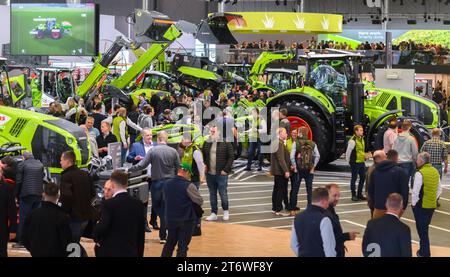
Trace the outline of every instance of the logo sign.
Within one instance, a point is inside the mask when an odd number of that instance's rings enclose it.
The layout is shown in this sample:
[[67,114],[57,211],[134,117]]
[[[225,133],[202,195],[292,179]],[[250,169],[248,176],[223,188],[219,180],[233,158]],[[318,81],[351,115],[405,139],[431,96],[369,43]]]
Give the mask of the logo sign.
[[3,114],[0,114],[0,126],[2,126],[7,125],[5,124],[11,120],[12,119],[8,116]]
[[379,244],[377,243],[370,243],[369,245],[368,243],[366,250],[366,251],[371,254],[368,254],[368,257],[381,257],[381,248]]
[[119,142],[115,142],[117,143],[109,143],[108,146],[108,155],[112,157],[112,160],[113,170],[115,170],[122,166],[121,161],[121,143]]
[[81,257],[81,248],[79,244],[75,243],[70,243],[72,244],[67,245],[66,250],[69,254],[68,257]]

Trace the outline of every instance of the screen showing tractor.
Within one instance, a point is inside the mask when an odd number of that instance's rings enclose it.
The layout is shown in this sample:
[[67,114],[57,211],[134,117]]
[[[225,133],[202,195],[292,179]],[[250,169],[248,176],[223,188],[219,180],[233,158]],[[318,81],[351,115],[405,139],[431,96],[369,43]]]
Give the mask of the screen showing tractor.
[[93,3],[79,4],[23,4],[17,3],[11,5],[11,53],[14,55],[38,55],[77,56],[93,56],[97,54],[98,38],[97,30],[98,20],[97,6]]

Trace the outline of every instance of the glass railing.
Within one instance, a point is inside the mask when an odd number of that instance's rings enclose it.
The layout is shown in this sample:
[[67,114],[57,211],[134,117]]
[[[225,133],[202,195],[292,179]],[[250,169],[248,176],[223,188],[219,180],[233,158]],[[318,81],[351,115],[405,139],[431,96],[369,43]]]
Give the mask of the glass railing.
[[[420,65],[450,65],[450,52],[443,52],[437,53],[430,50],[423,50],[419,51],[411,50],[406,50],[402,51],[398,50],[393,50],[393,65],[419,66]],[[241,64],[245,63],[249,64],[253,64],[261,53],[265,51],[271,51],[273,50],[253,49],[229,49],[227,50],[216,50],[216,62],[221,63]],[[373,58],[373,64],[384,65],[386,62],[385,51],[381,50],[345,50],[351,52],[360,53]],[[325,49],[293,49],[297,54],[297,58],[293,60],[277,61],[279,63],[299,63],[298,57],[306,54],[310,52],[321,53],[330,53],[330,51]]]

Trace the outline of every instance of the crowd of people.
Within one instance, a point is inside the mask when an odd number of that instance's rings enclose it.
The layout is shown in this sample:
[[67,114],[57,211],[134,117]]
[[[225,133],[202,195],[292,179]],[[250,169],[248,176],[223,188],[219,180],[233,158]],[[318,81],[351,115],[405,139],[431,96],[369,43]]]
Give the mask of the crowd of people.
[[[371,220],[367,223],[362,242],[362,256],[387,257],[412,257],[411,232],[409,227],[399,220],[410,203],[411,205],[420,241],[419,248],[415,255],[419,257],[431,257],[430,243],[428,230],[435,210],[439,205],[439,197],[442,192],[442,172],[447,173],[448,167],[447,157],[448,153],[446,145],[440,140],[441,130],[436,128],[432,131],[433,137],[424,143],[419,153],[415,139],[410,133],[411,125],[410,120],[404,120],[401,127],[403,132],[398,133],[398,120],[394,117],[389,123],[389,128],[384,134],[384,148],[374,152],[373,156],[374,164],[368,169],[367,176],[365,168],[366,158],[362,126],[356,125],[354,129],[354,136],[349,140],[346,158],[350,165],[352,174],[351,183],[352,201],[358,201],[367,200],[371,213]],[[339,185],[331,184],[326,187],[320,187],[306,193],[311,195],[311,204],[302,212],[295,217],[292,230],[291,247],[294,253],[300,257],[345,257],[345,241],[355,239],[357,232],[343,233],[338,217],[334,210],[339,200]],[[362,193],[365,184],[367,199]],[[357,191],[355,182],[359,176],[359,183]],[[285,137],[283,129],[280,134],[281,139]],[[286,180],[290,173],[286,171]],[[289,162],[286,157],[283,162]],[[411,189],[411,201],[409,199]]]
[[[346,41],[342,42],[330,40],[322,40],[318,41],[315,37],[310,37],[312,38],[301,42],[294,42],[290,45],[281,40],[270,41],[262,39],[253,41],[244,41],[239,44],[230,46],[230,49],[242,49],[271,51],[288,50],[294,50],[298,49],[313,50],[335,49],[346,50],[373,50],[384,51],[386,46],[385,46],[384,42],[370,42],[366,41],[359,44],[357,46],[348,44]],[[406,51],[430,51],[437,55],[446,55],[449,51],[448,46],[429,43],[430,44],[416,43],[411,40],[406,41],[400,41],[399,43],[393,44],[393,50]]]
[[[189,93],[173,97],[150,99],[140,94],[138,104],[130,110],[116,104],[113,115],[108,114],[100,96],[94,97],[92,110],[85,107],[83,101],[68,100],[68,108],[64,116],[54,102],[50,107],[50,113],[67,119],[83,127],[87,133],[93,154],[100,158],[107,156],[109,143],[118,142],[122,145],[122,160],[132,164],[125,172],[115,170],[104,186],[104,198],[100,207],[93,207],[91,201],[96,192],[88,172],[77,167],[75,154],[71,151],[64,152],[61,157],[62,174],[58,184],[43,181],[43,164],[26,151],[19,165],[11,156],[1,159],[0,198],[4,204],[0,208],[1,235],[0,240],[0,256],[6,256],[10,230],[17,233],[17,243],[13,247],[26,247],[33,256],[65,256],[68,244],[78,245],[82,236],[92,237],[96,243],[95,256],[143,256],[145,245],[145,231],[158,230],[160,242],[164,247],[161,256],[172,256],[177,244],[177,256],[186,257],[192,236],[201,236],[202,198],[198,191],[201,184],[206,182],[209,192],[211,212],[204,220],[213,221],[219,220],[218,193],[220,198],[224,221],[230,220],[230,204],[228,200],[228,177],[232,172],[233,161],[242,149],[237,141],[238,134],[237,125],[230,111],[237,105],[245,106],[247,102],[263,101],[271,95],[267,93],[250,92],[248,87],[235,86],[228,92],[213,100],[211,91],[205,90],[194,97],[201,100],[202,110],[214,106],[222,112],[216,117],[200,124],[208,127],[208,137],[202,146],[196,144],[194,134],[186,132],[176,148],[169,146],[169,134],[164,131],[159,131],[155,142],[152,129],[159,125],[178,121],[171,114],[171,109],[182,106],[190,110],[187,123],[199,121],[193,111],[196,103]],[[363,126],[356,125],[345,155],[351,169],[351,201],[367,201],[372,217],[363,236],[363,256],[373,255],[367,245],[379,244],[382,256],[411,256],[410,229],[398,220],[408,205],[412,205],[421,246],[416,256],[430,256],[428,229],[434,210],[439,204],[442,174],[448,171],[447,148],[440,138],[440,129],[433,129],[433,138],[424,143],[420,151],[410,131],[412,123],[406,119],[401,124],[402,133],[398,132],[399,122],[393,117],[383,138],[384,148],[373,153],[374,164],[367,170]],[[287,116],[287,109],[272,111],[271,122],[278,122],[278,128],[269,132],[276,134],[277,143],[270,155],[270,172],[274,179],[272,198],[272,211],[275,216],[294,216],[291,245],[295,254],[299,256],[345,256],[345,241],[356,239],[358,232],[343,233],[335,208],[339,203],[340,189],[336,184],[313,189],[314,173],[320,159],[319,146],[312,142],[308,127],[292,128]],[[253,108],[249,117],[250,128],[247,132],[249,139],[246,170],[252,171],[255,165],[259,171],[265,166],[261,139],[269,133],[266,121],[257,108]],[[143,203],[127,194],[128,174],[140,170],[147,170],[148,188],[152,202],[149,221],[147,215],[148,202]],[[308,207],[301,212],[298,206],[298,192],[303,179],[306,187]],[[398,228],[399,232],[389,232],[380,238],[378,230],[384,228]],[[19,226],[16,226],[16,202],[19,208]],[[398,248],[390,242],[401,240]],[[88,255],[80,245],[80,255]]]

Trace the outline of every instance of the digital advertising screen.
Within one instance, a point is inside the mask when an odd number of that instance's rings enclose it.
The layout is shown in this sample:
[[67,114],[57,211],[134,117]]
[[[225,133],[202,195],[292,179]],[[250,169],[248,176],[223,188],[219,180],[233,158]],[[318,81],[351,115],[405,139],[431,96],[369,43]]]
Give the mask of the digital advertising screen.
[[11,3],[11,28],[10,32],[11,36],[11,55],[76,56],[92,56],[97,55],[98,49],[98,25],[99,19],[98,6],[93,3],[76,4],[22,3]]

